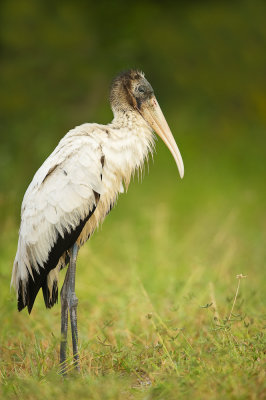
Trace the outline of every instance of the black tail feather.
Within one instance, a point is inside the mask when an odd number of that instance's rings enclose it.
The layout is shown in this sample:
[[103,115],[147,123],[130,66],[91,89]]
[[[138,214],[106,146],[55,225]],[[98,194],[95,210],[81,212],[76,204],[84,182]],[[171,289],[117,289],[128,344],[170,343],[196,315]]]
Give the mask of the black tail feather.
[[[67,265],[69,261],[69,255],[65,252],[72,247],[77,240],[85,224],[93,213],[94,213],[96,206],[93,209],[85,219],[80,221],[79,225],[72,232],[65,232],[64,238],[58,234],[57,240],[50,252],[47,260],[43,267],[39,267],[39,273],[32,267],[32,276],[29,274],[27,283],[20,281],[18,289],[18,300],[17,305],[19,312],[27,306],[29,314],[30,314],[39,290],[42,288],[44,301],[47,308],[51,308],[54,304],[58,302],[58,285],[56,281],[54,281],[51,297],[47,285],[47,277],[50,271],[56,267],[61,256],[65,253],[65,265]],[[26,289],[22,286],[26,284]]]
[[[21,280],[19,284],[18,297],[18,310],[20,311],[26,307],[28,308],[28,313],[30,314],[32,310],[36,297],[40,289],[43,288],[43,293],[45,293],[44,298],[46,306],[47,307],[49,296],[49,292],[47,284],[47,272],[40,268],[40,274],[33,270],[33,277],[29,274],[28,280],[26,284],[26,288],[24,288]],[[49,308],[52,306],[48,307]]]
[[58,302],[58,282],[55,280],[53,283],[52,291],[51,295],[46,281],[46,284],[42,286],[42,288],[43,296],[46,307],[46,308],[50,308],[54,306],[54,304]]

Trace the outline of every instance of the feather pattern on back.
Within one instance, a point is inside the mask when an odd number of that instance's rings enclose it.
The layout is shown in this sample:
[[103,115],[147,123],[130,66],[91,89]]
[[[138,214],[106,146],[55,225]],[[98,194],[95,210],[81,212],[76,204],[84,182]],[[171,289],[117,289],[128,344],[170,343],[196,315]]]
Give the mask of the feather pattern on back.
[[[84,220],[84,225],[76,240],[80,247],[91,235],[108,213],[111,207],[115,204],[118,194],[124,191],[123,184],[127,189],[131,176],[137,168],[141,168],[149,152],[153,150],[154,143],[152,131],[140,115],[125,112],[116,114],[114,120],[108,125],[84,124],[69,131],[36,173],[24,196],[21,211],[21,222],[17,252],[14,263],[11,283],[16,289],[21,302],[20,309],[26,306],[30,310],[27,298],[27,291],[31,282],[35,281],[38,274],[44,276],[39,286],[48,288],[50,299],[45,297],[46,306],[52,306],[57,299],[57,286],[59,270],[66,265],[69,248],[64,249],[58,260],[53,257],[53,261],[57,265],[52,265],[49,257],[59,239],[70,236]],[[40,274],[44,268],[47,273]],[[51,299],[54,293],[55,299]]]

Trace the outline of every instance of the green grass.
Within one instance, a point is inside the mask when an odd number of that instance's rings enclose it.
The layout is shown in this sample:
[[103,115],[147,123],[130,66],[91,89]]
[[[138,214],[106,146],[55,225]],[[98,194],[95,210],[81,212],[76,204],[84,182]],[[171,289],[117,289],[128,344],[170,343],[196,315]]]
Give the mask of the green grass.
[[[0,347],[1,399],[71,399],[75,398],[106,399],[265,399],[264,340],[265,318],[265,209],[266,53],[265,4],[259,1],[225,2],[192,2],[182,7],[169,2],[165,8],[154,2],[134,2],[125,8],[119,2],[111,9],[98,3],[92,8],[81,3],[64,2],[53,11],[43,2],[4,1],[2,6],[1,37],[2,52],[0,96],[2,131],[0,151]],[[185,176],[182,182],[169,152],[160,141],[141,184],[135,179],[100,228],[79,252],[76,287],[79,300],[78,315],[82,373],[78,377],[71,369],[71,351],[69,355],[69,377],[64,381],[58,374],[60,331],[60,305],[47,312],[40,294],[31,315],[17,312],[15,294],[9,289],[12,265],[16,250],[19,225],[19,210],[23,195],[35,171],[68,129],[85,121],[107,122],[111,117],[106,100],[109,81],[115,72],[130,66],[140,66],[149,77],[184,158]],[[115,30],[109,16],[118,17]],[[239,273],[247,277],[238,280]]]
[[[16,230],[10,226],[9,235],[2,235],[2,249],[1,268],[2,274],[1,319],[2,323],[1,356],[2,389],[4,398],[41,398],[45,392],[46,397],[72,398],[74,394],[94,399],[109,398],[165,398],[169,399],[182,398],[263,398],[263,385],[265,377],[263,371],[263,302],[265,287],[263,283],[264,238],[260,231],[259,213],[263,205],[251,188],[242,187],[234,175],[234,186],[228,186],[224,197],[225,184],[221,175],[215,185],[206,179],[206,170],[200,168],[201,184],[196,182],[196,176],[186,176],[183,182],[178,181],[174,165],[171,180],[167,175],[167,167],[156,162],[142,184],[133,184],[127,195],[123,196],[102,227],[80,251],[77,273],[77,290],[79,301],[80,348],[82,371],[81,377],[71,376],[63,383],[58,375],[60,306],[46,312],[40,295],[30,317],[25,312],[17,314],[14,294],[9,294],[9,282],[12,258],[16,248]],[[247,276],[241,283],[232,315],[228,322],[238,283],[236,275],[242,273]],[[68,366],[71,370],[71,353]]]

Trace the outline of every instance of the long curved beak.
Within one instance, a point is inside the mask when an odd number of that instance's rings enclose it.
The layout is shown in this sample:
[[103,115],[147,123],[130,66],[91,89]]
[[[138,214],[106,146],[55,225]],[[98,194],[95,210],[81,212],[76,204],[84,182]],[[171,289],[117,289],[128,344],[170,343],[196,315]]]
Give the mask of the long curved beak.
[[178,168],[181,179],[184,175],[184,166],[181,154],[178,148],[174,138],[159,105],[154,95],[150,99],[143,103],[141,109],[139,110],[142,116],[153,130],[159,135],[166,145],[172,154],[174,158]]

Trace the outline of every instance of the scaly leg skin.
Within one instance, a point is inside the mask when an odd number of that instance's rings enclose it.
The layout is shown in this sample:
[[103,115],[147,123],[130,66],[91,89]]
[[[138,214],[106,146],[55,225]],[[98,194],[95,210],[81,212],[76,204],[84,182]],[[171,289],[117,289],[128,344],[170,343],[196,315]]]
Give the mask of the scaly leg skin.
[[61,371],[62,375],[66,375],[67,366],[66,361],[67,332],[68,324],[68,311],[69,309],[72,334],[73,353],[74,364],[78,372],[80,372],[80,366],[78,348],[78,340],[77,317],[77,310],[78,300],[75,293],[75,280],[76,264],[78,249],[78,247],[75,243],[70,252],[70,260],[64,283],[61,292],[61,338],[60,355],[60,359]]
[[78,300],[74,293],[72,293],[71,303],[70,312],[70,318],[71,324],[72,336],[73,352],[74,364],[79,373],[80,371],[80,365],[78,349],[78,339],[77,318],[77,310]]
[[74,364],[79,373],[80,369],[80,365],[78,349],[78,339],[77,316],[77,311],[78,299],[75,292],[75,283],[76,263],[78,250],[78,246],[75,244],[72,249],[71,254],[71,268],[69,274],[69,284],[68,299],[68,303],[70,315],[71,328],[72,332],[72,336],[73,352]]
[[68,314],[67,293],[68,280],[69,274],[67,269],[67,271],[63,285],[62,287],[60,296],[61,298],[61,332],[60,353],[60,372],[63,376],[66,375],[67,366],[66,361],[67,340],[68,322]]

